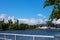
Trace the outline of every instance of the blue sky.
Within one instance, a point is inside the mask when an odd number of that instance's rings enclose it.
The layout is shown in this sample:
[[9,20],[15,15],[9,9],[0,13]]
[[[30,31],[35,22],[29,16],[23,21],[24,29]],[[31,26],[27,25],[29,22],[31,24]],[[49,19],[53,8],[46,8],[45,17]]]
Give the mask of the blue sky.
[[53,7],[52,6],[44,8],[43,7],[45,0],[0,0],[0,14],[2,14],[3,13],[8,15],[9,16],[15,16],[15,18],[33,18],[38,19],[41,18],[39,19],[43,18],[37,15],[39,14],[42,14],[44,16],[48,19],[49,16],[51,12]]

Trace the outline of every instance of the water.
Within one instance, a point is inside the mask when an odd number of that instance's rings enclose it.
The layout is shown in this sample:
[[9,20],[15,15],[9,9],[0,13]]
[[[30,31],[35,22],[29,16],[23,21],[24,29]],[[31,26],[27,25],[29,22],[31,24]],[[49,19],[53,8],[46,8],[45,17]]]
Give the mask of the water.
[[[0,33],[7,33],[20,34],[25,34],[38,35],[45,35],[56,36],[60,36],[60,30],[56,29],[57,30],[47,29],[45,30],[10,30],[0,31]],[[32,40],[34,38],[30,37],[27,37],[17,36],[17,40]],[[60,40],[60,38],[35,38],[35,40]],[[14,40],[14,36],[11,36],[7,35],[8,40],[9,39],[13,39]],[[1,38],[3,36],[1,35],[0,35]]]

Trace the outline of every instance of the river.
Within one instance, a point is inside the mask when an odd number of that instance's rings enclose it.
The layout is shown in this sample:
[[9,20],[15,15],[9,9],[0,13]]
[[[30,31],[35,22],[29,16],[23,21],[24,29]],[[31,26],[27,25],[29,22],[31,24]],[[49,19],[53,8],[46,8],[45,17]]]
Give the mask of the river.
[[[60,30],[56,29],[55,30],[53,29],[46,29],[44,30],[7,30],[3,31],[5,30],[0,31],[0,33],[7,33],[20,34],[24,34],[37,35],[45,35],[56,36],[60,36]],[[35,40],[60,40],[60,38],[35,38]],[[21,37],[17,36],[17,40],[32,40],[32,37]],[[7,36],[7,38],[9,38],[13,40],[14,40],[14,36]],[[0,37],[2,37],[1,35]]]

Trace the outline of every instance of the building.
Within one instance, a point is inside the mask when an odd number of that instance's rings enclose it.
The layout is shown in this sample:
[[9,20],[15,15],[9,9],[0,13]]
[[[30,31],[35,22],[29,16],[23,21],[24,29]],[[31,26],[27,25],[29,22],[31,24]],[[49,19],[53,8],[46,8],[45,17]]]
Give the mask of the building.
[[9,17],[8,20],[4,20],[4,23],[15,24],[19,24],[19,20],[14,18],[14,15],[13,17]]

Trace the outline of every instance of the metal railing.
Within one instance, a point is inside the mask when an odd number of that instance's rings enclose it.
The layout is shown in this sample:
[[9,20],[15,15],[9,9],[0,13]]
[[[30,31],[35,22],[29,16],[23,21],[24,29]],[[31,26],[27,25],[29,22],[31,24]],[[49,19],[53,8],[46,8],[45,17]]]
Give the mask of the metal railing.
[[7,36],[6,38],[7,35],[14,36],[14,39],[17,40],[17,38],[15,37],[19,36],[23,36],[26,37],[24,36],[28,37],[32,37],[33,39],[34,40],[35,40],[35,37],[46,38],[60,38],[60,36],[54,36],[42,35],[35,35],[23,34],[17,34],[5,33],[0,33],[0,35],[3,35],[4,37],[5,38],[0,38],[1,39],[7,40]]

